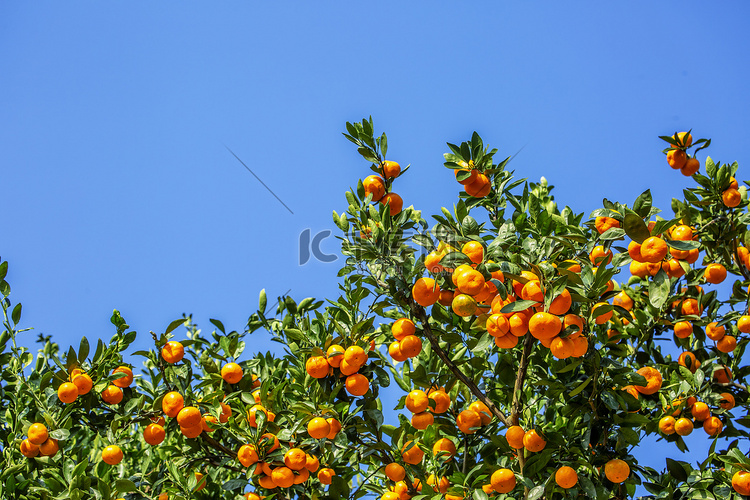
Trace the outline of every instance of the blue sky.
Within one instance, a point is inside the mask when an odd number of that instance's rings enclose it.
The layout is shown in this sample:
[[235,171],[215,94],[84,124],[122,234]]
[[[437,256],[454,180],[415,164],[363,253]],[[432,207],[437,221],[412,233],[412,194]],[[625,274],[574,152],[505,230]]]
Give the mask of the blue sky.
[[[262,287],[273,297],[289,290],[296,299],[336,295],[336,273],[342,262],[298,264],[300,232],[333,229],[331,211],[346,208],[343,192],[370,171],[342,134],[344,123],[372,115],[377,129],[389,135],[389,158],[413,166],[397,187],[405,202],[429,214],[455,202],[458,186],[441,164],[446,142],[462,142],[475,130],[504,156],[520,151],[511,168],[535,181],[543,175],[554,185],[557,202],[587,214],[600,206],[603,197],[629,203],[650,186],[657,206],[669,211],[669,200],[693,182],[667,167],[658,136],[693,127],[695,137],[712,137],[712,158],[747,165],[750,105],[747,90],[749,41],[744,31],[750,8],[746,3],[655,2],[547,4],[512,2],[408,2],[352,3],[160,2],[156,4],[39,1],[0,3],[0,144],[3,227],[0,237],[0,255],[9,262],[13,300],[24,302],[24,325],[53,336],[64,347],[81,337],[108,337],[113,331],[108,318],[116,307],[137,332],[159,331],[185,311],[207,330],[209,318],[219,318],[231,329],[242,329]],[[290,213],[229,154],[224,145],[234,150],[295,213]],[[268,349],[268,340],[255,336],[251,348]],[[338,243],[331,237],[322,246],[334,254]],[[145,347],[149,338],[141,334],[138,346]]]

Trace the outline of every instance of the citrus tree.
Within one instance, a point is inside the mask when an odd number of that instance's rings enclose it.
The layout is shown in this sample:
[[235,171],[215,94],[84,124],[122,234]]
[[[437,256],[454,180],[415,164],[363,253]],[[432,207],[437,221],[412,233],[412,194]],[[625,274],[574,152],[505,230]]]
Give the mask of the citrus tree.
[[[347,125],[345,134],[373,171],[346,194],[348,209],[332,216],[341,233],[340,296],[326,300],[280,298],[270,304],[262,291],[258,308],[241,331],[229,331],[216,319],[210,336],[203,334],[189,317],[178,318],[153,337],[152,350],[128,352],[137,335],[116,310],[111,318],[115,333],[109,341],[81,342],[65,351],[40,334],[37,355],[19,342],[22,306],[11,303],[7,261],[0,263],[4,331],[0,334],[2,467],[0,493],[3,498],[84,499],[278,498],[353,499],[622,498],[634,497],[638,488],[656,498],[724,498],[750,495],[750,461],[747,457],[748,366],[742,363],[749,336],[748,293],[750,263],[746,191],[735,179],[738,167],[695,158],[711,142],[684,132],[664,137],[667,163],[697,183],[672,202],[670,217],[653,205],[649,190],[628,204],[606,200],[588,217],[556,204],[549,183],[518,179],[476,133],[461,145],[448,144],[444,165],[462,188],[456,203],[427,219],[413,207],[406,208],[395,187],[408,169],[387,158],[387,140],[368,119]],[[659,470],[639,464],[640,444],[650,434],[675,453]],[[283,356],[248,351],[248,335],[264,329],[283,345]],[[701,432],[707,454],[684,461],[685,435]]]

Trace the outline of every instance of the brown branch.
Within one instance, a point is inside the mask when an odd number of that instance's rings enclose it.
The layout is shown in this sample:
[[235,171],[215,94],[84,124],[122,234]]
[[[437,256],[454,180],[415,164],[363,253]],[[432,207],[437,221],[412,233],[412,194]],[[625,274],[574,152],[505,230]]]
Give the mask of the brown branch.
[[[533,338],[531,334],[527,333],[524,340],[524,344],[514,386],[511,411],[511,420],[514,425],[518,425],[521,406],[521,400],[520,396],[522,391],[522,387],[526,376],[528,365],[528,361],[533,344]],[[520,474],[523,475],[526,460],[525,449],[518,450],[519,470]],[[524,485],[524,498],[528,497],[529,488]]]
[[237,458],[237,453],[227,448],[211,437],[207,436],[206,433],[202,433],[201,438],[212,448],[218,451],[220,451],[233,458]]
[[408,300],[412,314],[417,317],[422,325],[424,333],[431,345],[432,349],[445,364],[457,379],[463,383],[474,395],[480,401],[485,404],[488,408],[506,427],[511,425],[508,418],[479,388],[474,382],[467,377],[440,346],[437,338],[431,329],[428,318],[423,308],[415,303],[410,297]]

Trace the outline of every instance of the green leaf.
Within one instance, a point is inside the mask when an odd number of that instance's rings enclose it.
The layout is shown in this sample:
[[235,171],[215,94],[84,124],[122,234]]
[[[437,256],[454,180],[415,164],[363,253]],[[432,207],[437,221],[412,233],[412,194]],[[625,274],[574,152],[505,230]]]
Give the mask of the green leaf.
[[175,320],[170,323],[165,331],[166,335],[167,334],[171,332],[186,322],[184,318],[182,319]]
[[668,298],[670,289],[670,284],[669,279],[663,270],[659,270],[657,274],[653,277],[653,281],[649,282],[649,302],[656,308],[660,310]]
[[22,310],[22,306],[20,302],[13,308],[12,313],[12,320],[14,324],[15,325],[19,323],[21,315]]
[[679,482],[683,482],[687,480],[688,476],[686,471],[681,462],[674,460],[670,458],[666,458],[667,468],[671,476],[675,478]]
[[623,228],[626,234],[632,239],[638,243],[642,243],[650,234],[648,227],[641,217],[631,213],[627,213],[624,218]]
[[225,334],[226,333],[225,328],[223,324],[220,320],[214,319],[209,319],[210,322],[223,333]]
[[536,486],[530,490],[528,496],[528,500],[536,500],[540,498],[544,493],[545,488],[544,485],[540,485]]
[[68,429],[63,428],[59,428],[52,431],[50,431],[49,436],[50,437],[57,440],[65,440],[69,437],[70,433]]
[[588,385],[592,380],[593,376],[590,376],[582,383],[569,393],[569,397],[573,397],[577,395],[583,391]]
[[1,263],[0,264],[0,280],[4,280],[7,274],[8,267],[8,263],[9,262],[5,261]]
[[115,482],[116,490],[120,493],[124,493],[134,491],[136,491],[136,486],[134,482],[127,479],[117,479]]
[[637,197],[633,205],[633,209],[637,214],[643,218],[648,217],[652,206],[652,196],[649,188]]
[[537,302],[528,300],[522,300],[520,301],[515,301],[508,304],[503,307],[500,312],[501,314],[505,314],[524,310],[538,303]]
[[87,337],[83,336],[80,342],[78,354],[78,359],[79,363],[83,363],[87,358],[90,351],[90,346]]
[[265,312],[267,304],[267,297],[265,289],[260,290],[259,301],[259,311],[264,312]]

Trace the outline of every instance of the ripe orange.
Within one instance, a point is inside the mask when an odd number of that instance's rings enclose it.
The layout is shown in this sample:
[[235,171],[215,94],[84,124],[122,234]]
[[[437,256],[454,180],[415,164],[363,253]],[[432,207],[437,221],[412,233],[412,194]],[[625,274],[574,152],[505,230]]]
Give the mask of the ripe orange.
[[106,463],[110,465],[115,465],[121,462],[123,458],[123,453],[119,446],[115,445],[110,445],[105,448],[102,452],[102,460]]
[[573,332],[568,336],[573,338],[578,337],[582,333],[583,327],[583,321],[581,317],[577,315],[573,314],[566,314],[563,319],[563,329],[567,329],[568,327],[575,326],[579,329]]
[[684,150],[676,149],[671,149],[667,154],[667,159],[668,163],[672,168],[677,170],[682,169],[686,165],[687,159],[687,155]]
[[433,455],[437,456],[442,452],[446,460],[455,456],[457,450],[455,444],[450,439],[446,438],[439,438],[433,446]]
[[717,349],[721,352],[725,353],[729,353],[733,352],[737,345],[737,340],[734,336],[726,335],[720,339],[716,344]]
[[709,408],[707,404],[703,402],[695,402],[691,409],[691,413],[695,421],[703,421],[710,417],[711,413]]
[[231,362],[227,364],[222,367],[221,371],[221,375],[224,381],[230,384],[236,384],[242,379],[243,375],[243,371],[241,367],[236,363]]
[[693,328],[691,322],[687,321],[680,321],[673,324],[674,333],[677,338],[688,338],[692,333]]
[[712,340],[717,341],[721,340],[725,336],[726,330],[724,326],[718,326],[716,322],[711,322],[705,327],[706,336]]
[[78,389],[76,385],[70,382],[65,382],[59,386],[58,391],[58,397],[61,402],[68,404],[73,402],[77,399],[78,393]]
[[345,381],[345,387],[348,393],[353,396],[362,396],[369,391],[369,381],[364,375],[360,374],[355,374],[347,377]]
[[316,456],[307,454],[306,463],[305,468],[310,472],[315,472],[318,470],[319,466],[319,460]]
[[546,447],[546,441],[539,435],[535,429],[532,429],[525,432],[523,440],[524,447],[528,450],[532,452],[538,452],[542,450]]
[[177,417],[177,421],[180,427],[195,427],[196,425],[200,425],[202,416],[200,410],[196,407],[189,406],[191,407],[183,407],[178,413]]
[[362,181],[365,193],[365,196],[372,195],[372,201],[376,202],[382,199],[385,194],[385,184],[383,180],[380,176],[372,175],[367,177]]
[[731,382],[733,377],[732,372],[728,367],[724,366],[716,369],[713,373],[713,377],[716,382],[726,384]]
[[662,383],[662,374],[655,368],[646,366],[648,367],[643,367],[636,372],[644,377],[645,377],[647,382],[646,386],[635,386],[640,393],[647,395],[655,394],[661,387]]
[[643,241],[640,248],[640,254],[644,262],[654,263],[662,261],[668,252],[668,247],[666,243],[662,238],[656,236],[652,236]]
[[45,425],[40,423],[32,423],[27,431],[28,441],[37,446],[38,446],[48,439],[48,431]]
[[722,264],[718,263],[710,263],[706,268],[704,272],[704,277],[706,281],[713,284],[717,284],[722,282],[726,279],[727,275],[727,270]]
[[523,285],[521,292],[521,298],[524,300],[530,300],[539,303],[543,302],[544,298],[544,293],[538,280],[532,280]]
[[305,467],[307,459],[306,453],[300,448],[290,448],[284,456],[284,463],[290,470],[297,471],[302,469]]
[[426,307],[433,305],[436,302],[440,295],[440,289],[432,278],[421,278],[417,280],[412,288],[412,295],[415,301],[420,305]]
[[682,168],[680,169],[682,174],[689,177],[693,175],[699,171],[700,167],[700,162],[696,157],[688,158]]
[[507,441],[510,446],[515,449],[520,449],[524,448],[523,438],[525,434],[523,428],[517,425],[515,425],[508,428],[505,435]]
[[659,422],[659,428],[661,432],[667,435],[671,435],[671,434],[675,433],[675,425],[676,421],[674,417],[670,415],[668,415],[661,418]]
[[84,395],[89,393],[93,387],[93,382],[91,378],[88,374],[83,373],[73,376],[71,380],[78,390],[78,395]]
[[731,410],[735,405],[735,398],[731,393],[725,392],[720,394],[720,407],[726,410]]
[[203,427],[202,422],[197,423],[199,424],[193,426],[187,427],[180,426],[179,428],[181,433],[186,437],[191,439],[196,438],[201,435],[203,431]]
[[569,310],[572,304],[572,298],[569,291],[565,288],[559,295],[554,298],[550,304],[548,311],[551,314],[559,316],[566,314]]
[[434,417],[432,413],[426,411],[424,412],[412,414],[411,423],[413,427],[419,430],[423,430],[427,428],[434,423]]
[[394,161],[386,160],[381,163],[381,167],[383,171],[383,175],[385,179],[395,178],[399,176],[401,172],[400,164]]
[[486,405],[486,404],[480,401],[476,401],[470,404],[469,409],[477,413],[480,417],[482,426],[488,425],[491,421],[492,417],[492,413]]
[[732,486],[735,491],[741,495],[750,495],[750,472],[740,470],[733,475],[732,480]]
[[164,360],[169,363],[172,364],[176,363],[183,359],[184,355],[184,347],[180,342],[176,341],[168,341],[163,347],[161,351],[161,355]]
[[562,466],[556,471],[555,476],[555,481],[561,488],[565,489],[569,489],[573,487],[578,481],[578,477],[576,471],[572,468],[568,466]]
[[431,389],[428,393],[428,398],[434,402],[430,404],[430,409],[433,413],[440,414],[445,413],[449,409],[451,402],[450,396],[443,390]]
[[408,318],[403,318],[396,320],[391,326],[391,331],[393,335],[396,340],[400,340],[405,337],[409,335],[415,335],[416,329],[414,323]]
[[335,471],[330,468],[322,468],[318,473],[317,477],[320,482],[325,485],[330,485],[332,481],[332,477],[336,475]]
[[750,315],[743,315],[738,319],[737,324],[738,330],[742,333],[750,333]]
[[307,430],[310,436],[315,439],[322,439],[326,437],[330,431],[330,426],[325,418],[319,417],[315,417],[308,422]]
[[558,335],[562,329],[562,321],[558,316],[545,312],[538,312],[532,316],[528,323],[528,330],[532,336],[538,339],[550,339]]
[[165,437],[165,431],[162,425],[154,424],[153,423],[146,426],[143,432],[143,437],[147,444],[152,445],[157,445],[164,441]]
[[389,215],[392,216],[398,215],[402,211],[403,205],[403,199],[396,193],[392,192],[385,195],[379,202],[383,205],[389,205]]
[[59,450],[58,440],[52,438],[48,438],[47,440],[42,443],[39,447],[39,453],[43,456],[52,456],[56,455]]
[[415,465],[421,462],[424,455],[424,452],[418,447],[417,443],[412,441],[408,441],[402,446],[401,451],[402,458],[407,464]]
[[178,416],[179,412],[183,409],[184,405],[184,398],[179,393],[175,391],[171,391],[166,394],[162,400],[162,409],[165,414],[169,417],[173,418]]
[[519,337],[518,337],[511,333],[510,333],[500,337],[495,337],[494,342],[497,347],[503,349],[511,349],[517,345]]
[[457,286],[461,293],[471,295],[477,295],[483,290],[485,283],[484,276],[479,271],[473,270],[467,270],[457,277]]
[[479,414],[471,409],[461,411],[456,419],[456,424],[459,429],[462,432],[466,434],[472,434],[476,432],[477,428],[481,426],[481,418]]
[[595,220],[595,227],[598,233],[601,234],[605,233],[608,230],[614,228],[620,228],[620,222],[614,218],[602,216],[598,216]]
[[702,313],[702,309],[697,299],[693,298],[688,298],[683,300],[681,307],[681,311],[683,315],[693,315],[698,316]]
[[272,472],[272,479],[274,483],[277,487],[286,488],[291,487],[294,483],[294,474],[290,468],[284,466],[282,467],[276,467]]
[[[471,169],[470,171],[465,169],[454,169],[454,175],[456,176],[457,180],[460,184],[465,185],[475,181],[479,173],[478,169]],[[457,176],[459,172],[467,172],[467,171],[471,173],[466,179],[462,180],[458,180]]]
[[390,355],[394,361],[402,362],[409,358],[403,354],[400,349],[400,341],[393,341],[389,346],[388,351]]
[[422,346],[422,340],[415,335],[411,335],[406,337],[399,342],[399,348],[401,353],[408,358],[412,358],[417,356],[421,352]]
[[723,426],[722,422],[719,418],[715,416],[711,416],[706,419],[703,423],[703,429],[709,436],[714,437],[720,434],[722,430]]
[[429,403],[427,395],[424,391],[420,390],[414,390],[409,393],[406,397],[405,404],[406,408],[410,410],[413,413],[418,413],[426,411],[428,409]]
[[477,241],[471,240],[466,243],[462,246],[461,251],[463,254],[467,255],[474,264],[478,264],[482,262],[484,258],[484,248],[482,244]]
[[700,363],[692,352],[688,351],[681,353],[678,359],[678,364],[687,368],[693,373],[694,373],[700,365]]
[[305,366],[306,371],[310,376],[314,378],[319,379],[325,378],[328,374],[330,366],[325,356],[313,356],[307,359]]
[[343,347],[337,344],[333,344],[329,346],[326,352],[326,358],[327,362],[331,367],[338,368],[343,360],[343,355],[345,351]]
[[605,464],[605,476],[612,482],[616,484],[624,482],[630,476],[630,467],[625,461],[618,459],[612,459]]
[[677,434],[681,436],[686,436],[693,432],[693,422],[689,419],[684,417],[678,419],[675,423],[674,427]]
[[391,480],[396,482],[400,481],[404,479],[406,474],[404,467],[399,464],[395,462],[393,462],[386,465],[385,470],[385,475]]
[[[512,313],[508,319],[510,327],[510,335],[517,337],[521,337],[525,335],[529,330],[529,323],[531,316],[528,315],[526,311],[518,311],[520,312]],[[509,335],[505,335],[503,338],[507,337]]]
[[469,295],[461,293],[455,296],[451,305],[452,311],[459,316],[464,317],[469,317],[474,315],[477,310],[477,304],[475,299]]
[[605,323],[610,320],[613,314],[613,311],[609,311],[601,314],[597,314],[597,309],[610,305],[605,302],[597,302],[591,309],[591,316],[595,318],[595,323],[600,325]]
[[494,337],[501,337],[505,335],[509,332],[510,328],[510,324],[505,316],[498,314],[493,314],[489,316],[486,322],[486,328],[489,334]]
[[566,359],[570,357],[574,354],[574,339],[566,338],[556,337],[551,340],[549,348],[553,356],[558,359]]
[[726,190],[722,193],[722,200],[725,206],[732,208],[737,207],[742,201],[742,196],[740,192],[736,189],[731,188]]
[[470,196],[477,198],[482,198],[486,196],[490,193],[491,189],[491,183],[489,178],[483,173],[479,173],[474,181],[464,185],[464,189],[466,193]]
[[611,263],[612,257],[613,255],[611,250],[605,249],[602,245],[594,246],[589,255],[591,263],[595,265],[605,265]]
[[693,231],[691,227],[684,224],[673,226],[670,231],[670,235],[672,239],[682,241],[689,241],[693,239]]
[[116,386],[122,388],[128,387],[132,384],[133,380],[133,375],[132,371],[129,367],[125,366],[121,366],[113,370],[112,374],[124,373],[125,377],[121,377],[114,380],[111,382]]
[[120,388],[113,385],[110,385],[102,392],[101,397],[103,401],[109,404],[117,404],[121,402],[123,398],[123,392]]
[[491,477],[490,482],[494,490],[499,493],[508,493],[514,489],[516,485],[516,478],[512,470],[505,468],[494,471]]
[[329,425],[329,431],[326,437],[329,439],[334,439],[339,432],[341,431],[342,427],[340,422],[336,418],[330,417],[325,420]]
[[38,456],[40,452],[39,446],[32,443],[27,439],[24,439],[20,446],[20,450],[23,455],[28,458],[32,458]]
[[[693,140],[692,135],[687,132],[679,132],[671,137],[679,144],[679,147],[684,147],[686,148],[692,145]],[[670,145],[671,148],[675,148],[678,146]]]

